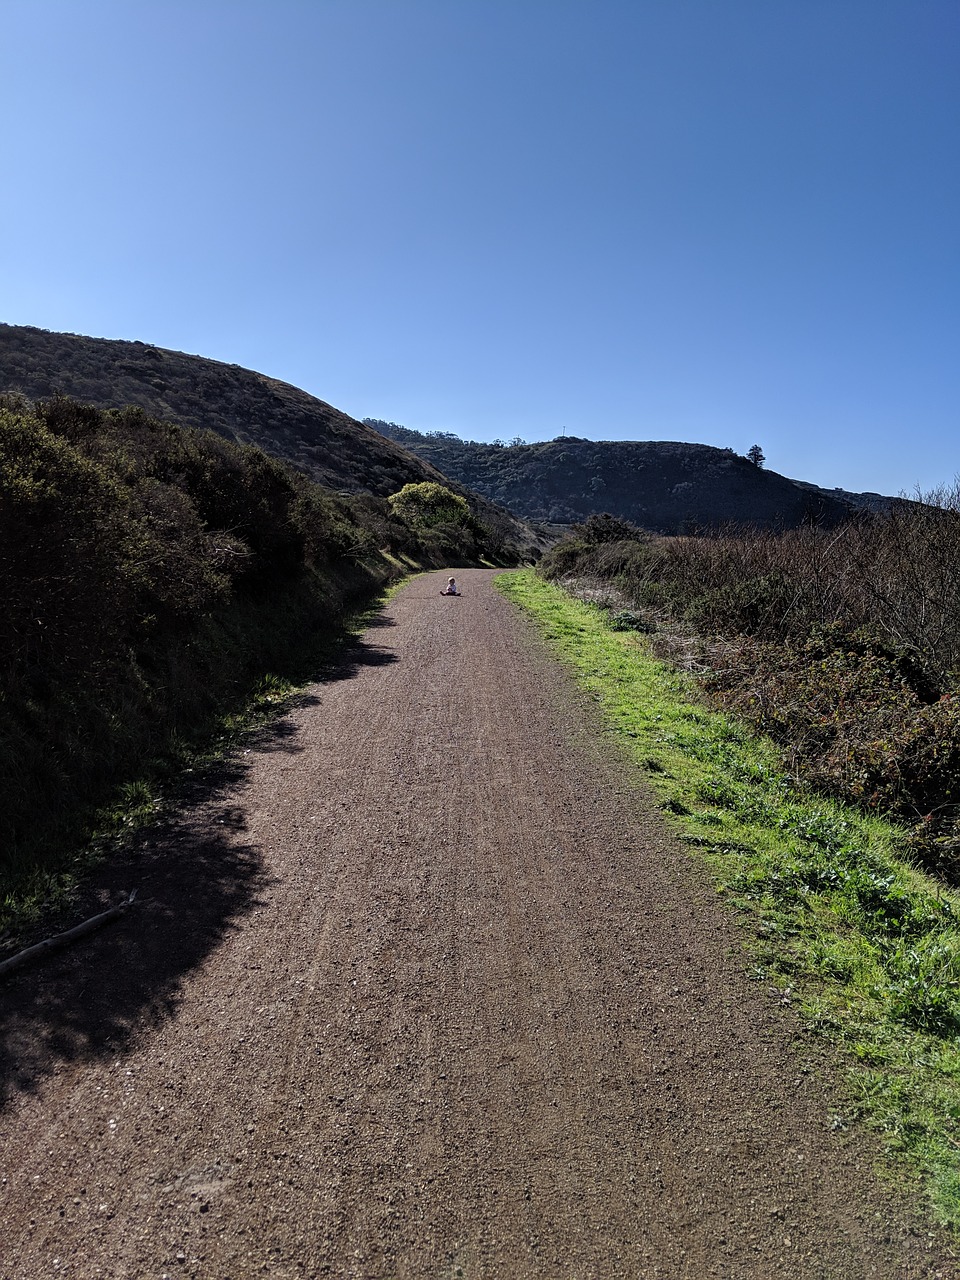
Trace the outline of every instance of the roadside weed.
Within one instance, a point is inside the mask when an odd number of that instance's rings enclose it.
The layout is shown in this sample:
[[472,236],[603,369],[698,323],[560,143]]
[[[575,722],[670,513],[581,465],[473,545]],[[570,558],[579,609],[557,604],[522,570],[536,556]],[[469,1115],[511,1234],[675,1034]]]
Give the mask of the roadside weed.
[[752,735],[745,726],[700,704],[693,680],[652,658],[646,637],[632,630],[612,630],[607,615],[525,570],[502,575],[495,582],[503,594],[530,612],[554,651],[597,702],[608,726],[640,768],[677,834],[708,865],[721,894],[737,912],[751,953],[751,975],[797,1012],[808,1032],[832,1041],[844,1071],[843,1124],[856,1118],[880,1133],[902,1176],[921,1179],[933,1218],[960,1230],[960,896],[911,866],[902,855],[903,834],[896,826],[801,789],[783,774],[773,745]]

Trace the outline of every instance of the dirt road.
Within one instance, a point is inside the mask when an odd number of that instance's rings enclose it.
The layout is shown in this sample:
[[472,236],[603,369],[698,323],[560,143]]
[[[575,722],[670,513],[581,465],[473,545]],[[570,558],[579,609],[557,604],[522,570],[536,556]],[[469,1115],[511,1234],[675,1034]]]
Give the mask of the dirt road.
[[116,889],[138,887],[145,904],[107,933],[0,988],[7,1102],[0,1120],[0,1274],[8,1280],[48,1277],[329,1277],[374,1280],[477,1278],[810,1280],[955,1276],[944,1250],[883,1203],[860,1141],[832,1130],[816,1056],[791,1047],[792,1016],[746,979],[736,937],[708,885],[609,754],[592,715],[518,613],[491,589],[488,572],[466,571],[462,599],[440,598],[438,574],[408,584],[335,678],[313,688],[301,707],[239,760],[232,776],[111,874]]

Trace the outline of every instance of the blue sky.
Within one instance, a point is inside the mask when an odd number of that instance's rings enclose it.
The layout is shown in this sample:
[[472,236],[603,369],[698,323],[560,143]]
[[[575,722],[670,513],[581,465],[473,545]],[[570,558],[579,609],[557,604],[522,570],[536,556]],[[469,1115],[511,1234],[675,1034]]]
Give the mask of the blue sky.
[[99,336],[135,339],[245,365],[294,383],[351,413],[474,438],[674,439],[745,449],[758,441],[774,470],[823,484],[894,493],[951,481],[960,468],[960,4],[955,0],[116,0],[0,0],[0,145],[6,189],[0,207],[0,320]]

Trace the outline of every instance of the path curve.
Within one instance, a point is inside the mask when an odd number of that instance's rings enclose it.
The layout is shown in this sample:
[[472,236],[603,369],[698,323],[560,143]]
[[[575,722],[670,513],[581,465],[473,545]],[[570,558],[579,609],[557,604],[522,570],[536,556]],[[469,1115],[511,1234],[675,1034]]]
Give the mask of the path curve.
[[955,1276],[942,1248],[882,1202],[861,1141],[830,1130],[816,1051],[791,1047],[792,1021],[745,978],[737,938],[702,873],[668,837],[646,797],[604,746],[591,706],[574,691],[526,621],[479,570],[462,573],[463,598],[440,598],[438,574],[405,586],[337,677],[315,687],[288,719],[237,762],[235,774],[111,874],[137,880],[146,905],[85,947],[6,984],[0,1020],[8,1099],[0,1121],[0,1274],[6,1279],[130,1277],[549,1280],[852,1280]]

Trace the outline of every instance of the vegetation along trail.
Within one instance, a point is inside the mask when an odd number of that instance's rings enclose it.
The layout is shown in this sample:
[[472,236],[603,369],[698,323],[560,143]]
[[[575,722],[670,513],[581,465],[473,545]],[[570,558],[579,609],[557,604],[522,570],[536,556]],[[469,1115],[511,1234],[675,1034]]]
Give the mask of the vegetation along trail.
[[874,1182],[867,1141],[830,1130],[819,1049],[795,1048],[791,1017],[746,979],[735,933],[705,876],[675,844],[600,734],[592,705],[574,690],[522,614],[492,589],[489,571],[464,571],[462,599],[440,597],[441,574],[419,577],[400,591],[345,664],[240,761],[233,777],[151,838],[122,871],[143,904],[86,945],[8,981],[1,995],[6,1102],[0,1121],[0,1274],[7,1280],[108,1277],[567,1278],[896,1278],[954,1274]]

